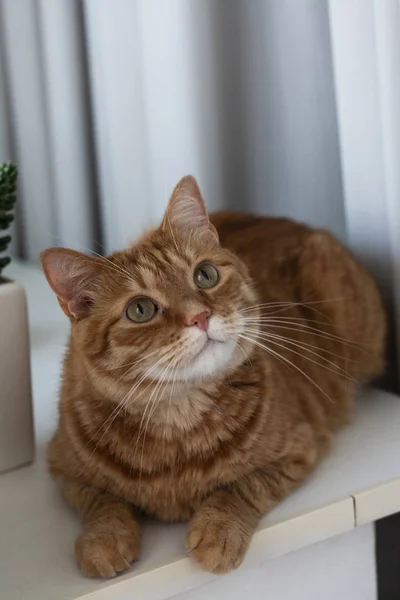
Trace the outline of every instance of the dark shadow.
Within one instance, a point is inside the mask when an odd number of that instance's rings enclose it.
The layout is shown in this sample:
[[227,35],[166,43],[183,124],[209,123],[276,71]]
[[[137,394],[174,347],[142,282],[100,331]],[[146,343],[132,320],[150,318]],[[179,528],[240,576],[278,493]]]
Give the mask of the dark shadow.
[[247,192],[246,155],[246,136],[245,105],[246,97],[244,67],[245,45],[243,21],[243,0],[231,0],[211,3],[211,16],[213,47],[213,54],[215,58],[215,100],[218,118],[218,134],[224,196],[227,201],[227,207],[233,209],[244,209]]
[[82,84],[84,100],[85,113],[86,133],[90,148],[89,159],[89,171],[88,175],[91,181],[91,187],[93,191],[93,200],[91,208],[91,212],[93,220],[93,231],[94,239],[92,242],[92,249],[103,255],[104,247],[104,241],[103,229],[101,220],[102,214],[100,199],[100,188],[97,169],[99,162],[96,153],[94,113],[94,109],[90,87],[89,55],[88,44],[88,36],[85,25],[84,3],[79,0],[75,0],[76,4],[78,30],[78,34],[82,51]]
[[396,600],[400,598],[400,545],[399,541],[400,537],[400,513],[378,520],[375,525],[376,539],[376,557],[377,569],[378,591],[378,600]]
[[197,88],[196,109],[202,122],[200,130],[203,166],[205,172],[215,176],[212,186],[220,195],[216,204],[221,208],[232,209],[244,208],[247,186],[246,159],[245,89],[244,74],[244,56],[245,46],[243,20],[244,9],[242,0],[220,0],[216,2],[208,2],[193,10],[193,21],[198,25],[194,27],[193,44],[194,68],[202,87]]

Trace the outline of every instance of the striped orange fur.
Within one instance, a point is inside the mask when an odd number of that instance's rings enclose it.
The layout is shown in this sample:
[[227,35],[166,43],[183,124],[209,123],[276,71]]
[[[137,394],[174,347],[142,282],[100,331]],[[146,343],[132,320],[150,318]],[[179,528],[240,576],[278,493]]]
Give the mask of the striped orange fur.
[[58,427],[48,449],[50,471],[68,502],[82,515],[83,531],[76,544],[77,560],[84,575],[110,577],[129,567],[140,553],[140,529],[136,516],[139,511],[166,521],[188,520],[186,540],[188,551],[203,568],[220,574],[240,565],[259,519],[304,478],[327,451],[334,431],[348,421],[357,385],[380,374],[384,365],[385,319],[379,294],[370,276],[332,235],[285,219],[273,219],[226,212],[207,216],[197,182],[186,176],[175,188],[161,226],[145,233],[133,246],[104,258],[55,247],[42,253],[43,270],[72,326],[63,372]]

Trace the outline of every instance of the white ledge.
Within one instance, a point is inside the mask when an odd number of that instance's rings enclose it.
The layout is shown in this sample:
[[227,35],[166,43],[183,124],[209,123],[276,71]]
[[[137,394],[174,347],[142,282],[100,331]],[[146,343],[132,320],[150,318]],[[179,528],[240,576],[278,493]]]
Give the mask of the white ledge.
[[[201,571],[184,553],[184,525],[166,525],[152,522],[144,524],[142,557],[127,574],[107,582],[86,579],[79,573],[74,560],[73,545],[80,528],[78,518],[62,501],[46,470],[44,448],[54,426],[55,420],[60,359],[68,327],[56,302],[36,267],[14,266],[12,272],[26,287],[30,312],[36,431],[38,454],[34,465],[0,476],[0,597],[9,600],[125,600],[130,597],[145,600],[161,600],[204,584],[215,577]],[[299,488],[263,519],[253,541],[242,569],[265,562],[270,559],[341,533],[400,510],[400,398],[372,388],[362,393],[358,403],[354,422],[337,435],[331,454]]]

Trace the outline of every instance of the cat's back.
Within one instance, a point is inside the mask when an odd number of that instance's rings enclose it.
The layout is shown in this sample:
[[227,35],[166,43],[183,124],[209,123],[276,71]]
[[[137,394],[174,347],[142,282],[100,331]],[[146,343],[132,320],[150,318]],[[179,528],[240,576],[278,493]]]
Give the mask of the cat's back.
[[221,245],[234,253],[245,262],[253,277],[259,281],[265,277],[269,277],[273,273],[278,274],[286,264],[286,266],[296,259],[312,231],[308,226],[285,218],[264,217],[241,212],[230,212],[224,211],[211,214],[210,219],[218,231]]
[[[292,320],[290,333],[292,337],[296,334],[296,342],[319,346],[325,345],[328,352],[350,357],[357,366],[352,374],[357,380],[368,381],[382,372],[386,333],[386,321],[382,301],[374,280],[348,249],[328,231],[313,229],[307,225],[283,218],[262,217],[238,212],[218,212],[209,217],[219,233],[221,245],[237,255],[246,265],[254,281],[261,303],[283,302],[287,305],[284,311],[284,319],[293,318],[297,324],[311,319],[306,326],[297,325],[296,333]],[[275,321],[274,332],[284,338],[289,330],[287,323],[280,323],[283,327],[280,332]],[[351,340],[354,345],[351,351],[349,346],[337,343],[341,340]],[[329,331],[339,337],[326,336],[326,325],[329,321]],[[310,369],[309,361],[305,359],[305,368]],[[350,374],[350,367],[346,364],[346,371]],[[321,369],[322,373],[326,376],[326,369]],[[317,309],[310,304],[319,304]],[[300,360],[296,353],[295,361]]]

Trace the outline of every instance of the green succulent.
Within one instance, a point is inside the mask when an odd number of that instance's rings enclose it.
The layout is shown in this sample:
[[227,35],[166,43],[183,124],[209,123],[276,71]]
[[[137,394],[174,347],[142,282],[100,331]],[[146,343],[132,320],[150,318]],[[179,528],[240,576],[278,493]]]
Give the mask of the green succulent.
[[[18,171],[15,165],[8,163],[0,163],[0,231],[8,229],[11,223],[14,219],[13,211],[16,200],[17,184]],[[11,235],[7,235],[0,237],[0,252],[6,251],[11,239]],[[5,266],[7,266],[11,260],[9,256],[0,257],[0,275]]]

